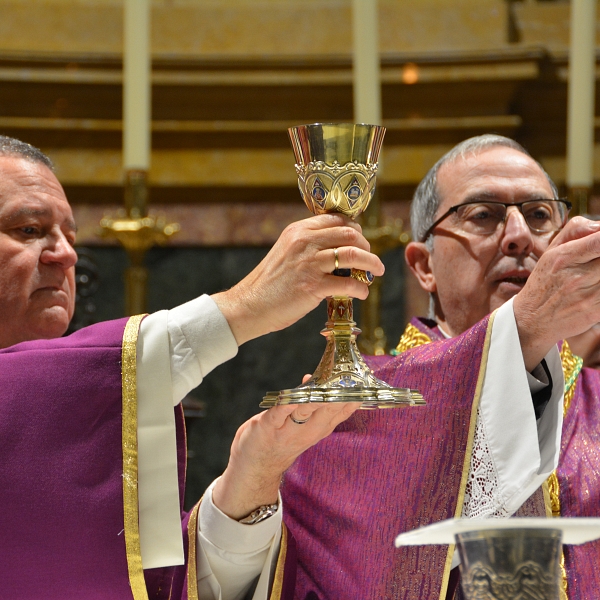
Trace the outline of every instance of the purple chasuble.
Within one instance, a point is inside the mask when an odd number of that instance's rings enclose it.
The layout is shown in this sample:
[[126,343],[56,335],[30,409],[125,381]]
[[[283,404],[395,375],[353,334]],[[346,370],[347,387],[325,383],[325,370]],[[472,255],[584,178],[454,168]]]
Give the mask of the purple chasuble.
[[392,358],[379,356],[372,361],[377,376],[395,386],[416,388],[423,393],[428,406],[358,412],[339,426],[333,434],[303,454],[286,474],[282,488],[285,509],[284,518],[297,543],[297,580],[294,598],[298,600],[383,599],[422,600],[444,597],[449,569],[447,546],[393,548],[395,535],[430,523],[454,517],[462,502],[469,462],[465,449],[473,434],[472,412],[477,398],[480,366],[487,357],[486,335],[489,321],[488,317],[459,337],[419,347]]
[[[0,351],[0,471],[3,484],[0,490],[0,549],[0,597],[17,600],[125,600],[133,598],[129,579],[124,534],[121,366],[122,340],[126,319],[91,326],[61,339],[26,342]],[[148,572],[150,598],[168,598],[173,569],[154,569]]]
[[[584,368],[577,378],[573,397],[564,417],[559,465],[556,473],[559,485],[560,517],[600,517],[600,373],[594,369]],[[570,600],[590,600],[600,597],[600,539],[578,546],[563,546],[568,585],[568,596]]]

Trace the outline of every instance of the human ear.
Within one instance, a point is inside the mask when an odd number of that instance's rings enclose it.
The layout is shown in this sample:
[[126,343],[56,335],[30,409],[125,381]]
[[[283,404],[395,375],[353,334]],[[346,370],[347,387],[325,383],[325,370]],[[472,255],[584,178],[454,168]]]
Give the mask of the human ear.
[[405,249],[405,260],[410,270],[414,274],[422,288],[429,293],[435,293],[437,290],[435,279],[431,265],[431,253],[425,243],[417,242],[410,242]]

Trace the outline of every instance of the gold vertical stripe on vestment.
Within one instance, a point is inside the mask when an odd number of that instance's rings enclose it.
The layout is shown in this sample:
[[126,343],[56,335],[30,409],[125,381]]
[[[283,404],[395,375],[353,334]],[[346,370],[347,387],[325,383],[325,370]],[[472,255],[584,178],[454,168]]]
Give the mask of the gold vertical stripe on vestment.
[[[495,311],[491,314],[488,322],[476,386],[471,409],[468,437],[466,446],[461,479],[455,512],[455,518],[461,517],[464,503],[464,498],[470,470],[472,452],[477,421],[477,414],[484,382],[488,358],[494,319],[497,311]],[[450,574],[453,555],[455,549],[455,545],[449,545],[440,592],[439,600],[445,600]]]
[[268,600],[280,600],[282,594],[285,571],[285,564],[287,553],[288,534],[287,527],[282,522],[282,532],[280,548],[271,594]]
[[124,532],[129,579],[134,600],[148,600],[148,594],[144,578],[141,554],[139,531],[138,474],[137,413],[137,342],[140,324],[145,315],[138,315],[130,318],[125,327],[122,345],[122,434],[123,470]]
[[199,510],[202,499],[194,506],[190,514],[187,527],[188,533],[188,545],[187,578],[187,592],[188,600],[198,600],[197,560],[197,525]]
[[[573,354],[566,340],[562,344],[560,355],[563,371],[565,383],[563,411],[563,416],[566,416],[574,395],[578,376],[583,366],[583,359]],[[550,476],[547,481],[551,507],[553,517],[561,517],[560,486],[556,471],[554,471]],[[562,580],[562,584],[560,592],[560,600],[568,600],[568,583],[564,555],[562,551],[560,561],[560,567]]]

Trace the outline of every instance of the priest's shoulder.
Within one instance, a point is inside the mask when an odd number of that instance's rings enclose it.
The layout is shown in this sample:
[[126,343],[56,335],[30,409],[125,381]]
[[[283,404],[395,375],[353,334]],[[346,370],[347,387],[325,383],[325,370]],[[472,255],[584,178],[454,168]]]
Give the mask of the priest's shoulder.
[[83,328],[69,335],[64,336],[60,338],[28,341],[0,350],[2,354],[27,351],[39,351],[75,348],[102,347],[108,347],[121,346],[124,330],[129,318],[122,318],[116,320],[106,321]]

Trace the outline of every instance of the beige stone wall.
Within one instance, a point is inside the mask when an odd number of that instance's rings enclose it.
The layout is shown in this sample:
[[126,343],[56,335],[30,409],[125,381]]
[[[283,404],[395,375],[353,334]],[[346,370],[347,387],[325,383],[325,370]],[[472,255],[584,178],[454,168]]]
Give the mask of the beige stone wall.
[[[351,50],[350,0],[233,0],[191,1],[161,0],[152,3],[152,48],[155,56],[248,57],[277,56],[281,57],[348,55]],[[108,0],[1,0],[0,5],[0,52],[7,52],[120,54],[122,49],[122,2]],[[382,53],[458,51],[497,48],[507,43],[506,2],[499,0],[380,0],[380,44]]]
[[[539,45],[549,49],[553,54],[564,54],[568,52],[570,29],[570,2],[538,2],[514,3],[513,8],[516,19],[517,32],[519,43],[531,45]],[[600,47],[600,22],[597,26],[596,43]]]

